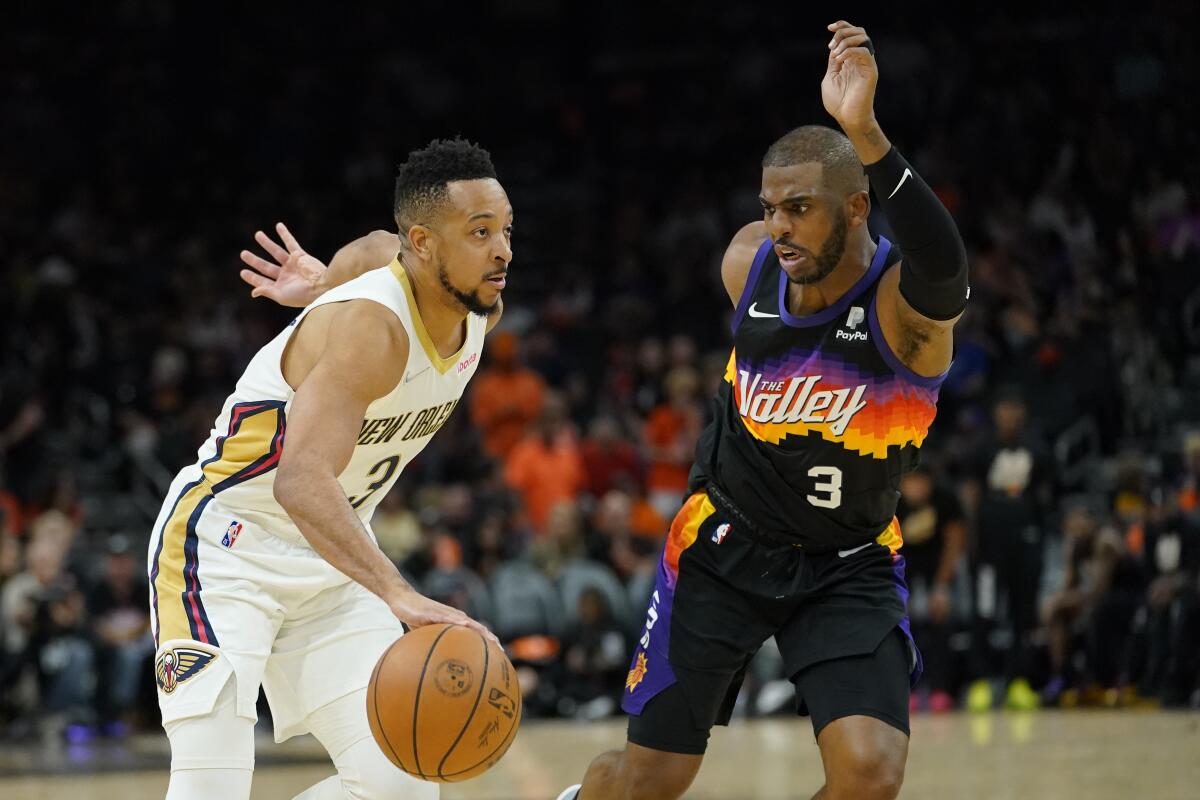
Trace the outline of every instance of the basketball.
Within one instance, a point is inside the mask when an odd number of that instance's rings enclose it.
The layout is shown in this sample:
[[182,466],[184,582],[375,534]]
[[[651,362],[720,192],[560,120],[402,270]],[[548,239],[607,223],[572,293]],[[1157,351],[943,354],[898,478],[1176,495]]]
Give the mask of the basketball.
[[396,641],[377,662],[368,687],[367,708],[371,730],[381,750],[400,769],[417,778],[438,782],[457,782],[480,775],[496,764],[512,743],[520,723],[522,708],[515,670],[501,648],[470,629],[459,625],[435,624],[414,629]]

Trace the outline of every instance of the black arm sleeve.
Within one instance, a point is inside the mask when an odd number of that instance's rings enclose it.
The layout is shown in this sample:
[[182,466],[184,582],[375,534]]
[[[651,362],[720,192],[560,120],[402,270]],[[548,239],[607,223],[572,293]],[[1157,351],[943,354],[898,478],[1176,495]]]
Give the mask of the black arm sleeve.
[[969,291],[965,247],[952,217],[933,191],[894,147],[880,161],[864,167],[903,254],[899,290],[912,308],[924,316],[936,320],[952,319],[964,310]]

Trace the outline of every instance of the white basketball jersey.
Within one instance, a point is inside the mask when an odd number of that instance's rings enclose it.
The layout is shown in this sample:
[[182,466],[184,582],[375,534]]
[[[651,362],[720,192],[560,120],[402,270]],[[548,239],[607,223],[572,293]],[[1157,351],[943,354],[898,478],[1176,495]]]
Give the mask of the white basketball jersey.
[[[420,452],[453,412],[478,365],[488,320],[473,313],[467,317],[464,342],[459,352],[445,359],[438,354],[421,320],[406,272],[397,260],[324,293],[254,356],[223,407],[210,436],[198,453],[198,462],[187,470],[203,473],[195,478],[207,482],[214,498],[231,511],[255,519],[273,531],[298,535],[297,529],[273,497],[273,480],[286,436],[286,424],[294,393],[282,375],[282,355],[299,322],[317,306],[357,299],[369,299],[390,309],[400,320],[409,337],[409,355],[403,374],[391,392],[368,405],[351,459],[337,480],[365,525],[406,465]],[[363,353],[362,369],[375,369],[370,353]]]

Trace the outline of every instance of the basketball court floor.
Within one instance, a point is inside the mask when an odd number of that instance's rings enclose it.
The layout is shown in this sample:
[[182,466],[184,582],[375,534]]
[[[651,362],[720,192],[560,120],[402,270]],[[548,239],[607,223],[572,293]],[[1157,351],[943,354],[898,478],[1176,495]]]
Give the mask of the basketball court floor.
[[[1200,713],[1078,711],[1019,714],[920,716],[914,719],[911,755],[902,798],[940,800],[954,798],[1032,800],[1177,800],[1200,798]],[[47,748],[6,746],[0,750],[0,797],[4,800],[160,800],[166,791],[166,739],[148,735],[118,744]],[[688,798],[696,800],[786,800],[809,797],[820,786],[821,766],[807,719],[749,720],[715,730],[707,759]],[[563,787],[578,780],[593,755],[622,743],[624,724],[617,720],[588,724],[527,722],[507,756],[489,773],[470,782],[443,786],[442,800],[552,800]],[[285,800],[333,771],[317,744],[307,737],[278,746],[260,739],[253,798]]]

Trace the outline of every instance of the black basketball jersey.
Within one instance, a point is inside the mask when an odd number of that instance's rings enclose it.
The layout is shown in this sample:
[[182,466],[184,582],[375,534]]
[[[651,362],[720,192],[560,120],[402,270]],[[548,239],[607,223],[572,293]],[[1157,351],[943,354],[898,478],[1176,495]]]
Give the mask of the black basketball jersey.
[[901,255],[881,236],[874,258],[864,276],[832,306],[809,316],[795,317],[786,310],[787,280],[769,239],[758,249],[733,320],[734,348],[713,411],[713,419],[701,436],[691,477],[692,490],[712,485],[761,531],[818,550],[854,547],[875,539],[896,549],[901,543],[895,519],[900,476],[916,466],[919,448],[935,415],[938,389],[945,376],[921,377],[903,365],[889,348],[880,329],[874,302],[880,277]]

